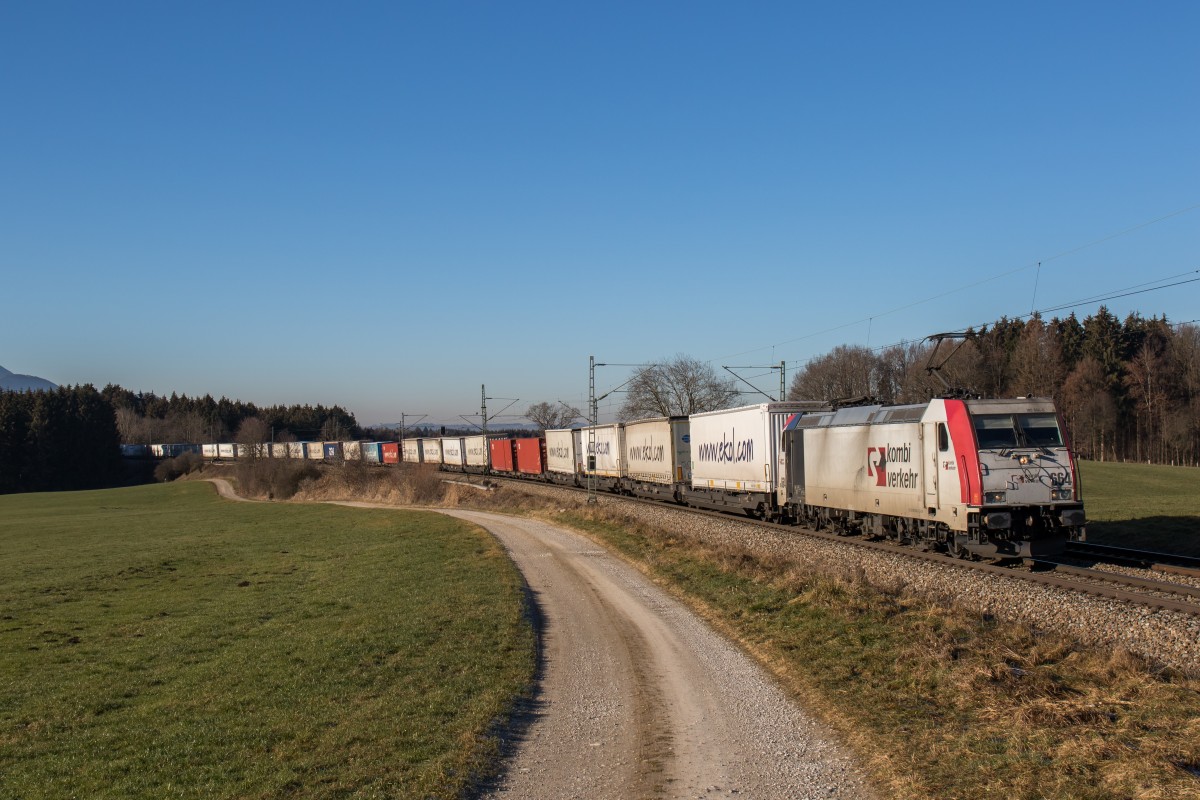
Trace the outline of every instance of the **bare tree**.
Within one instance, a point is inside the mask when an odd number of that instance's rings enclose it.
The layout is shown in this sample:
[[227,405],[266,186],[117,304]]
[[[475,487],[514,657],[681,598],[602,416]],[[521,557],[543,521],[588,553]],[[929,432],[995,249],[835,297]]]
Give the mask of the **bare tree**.
[[733,378],[723,379],[712,366],[679,353],[671,359],[639,370],[628,384],[627,397],[618,415],[623,421],[647,417],[685,415],[728,408],[735,404],[739,395]]
[[570,427],[571,423],[583,416],[578,409],[559,403],[540,402],[530,405],[524,416],[539,427],[540,432]]
[[182,442],[195,443],[201,442],[208,430],[208,422],[199,412],[191,411],[187,412],[179,412],[169,415],[168,421],[175,434],[172,438]]
[[870,349],[860,346],[838,345],[830,353],[811,359],[793,379],[788,396],[795,400],[813,400],[830,401],[855,397],[876,395],[875,379],[879,360]]
[[1117,408],[1107,388],[1102,363],[1088,354],[1082,358],[1063,385],[1063,409],[1075,448],[1086,457],[1104,461],[1106,449],[1114,449],[1112,445],[1118,419]]
[[125,407],[118,407],[115,412],[118,429],[122,442],[129,444],[152,444],[150,427],[144,418],[131,408]]
[[255,458],[264,454],[263,444],[267,441],[271,428],[260,418],[255,416],[243,419],[238,429],[235,439],[238,444],[247,446],[250,458]]

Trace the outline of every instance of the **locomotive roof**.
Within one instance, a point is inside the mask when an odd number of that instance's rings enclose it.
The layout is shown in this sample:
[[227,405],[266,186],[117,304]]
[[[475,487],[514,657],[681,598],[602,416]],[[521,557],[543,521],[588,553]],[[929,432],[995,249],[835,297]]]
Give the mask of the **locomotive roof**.
[[1025,398],[988,399],[984,400],[965,400],[967,407],[971,413],[978,414],[1013,413],[1018,411],[1027,412],[1055,412],[1053,400],[1049,398],[1030,397]]

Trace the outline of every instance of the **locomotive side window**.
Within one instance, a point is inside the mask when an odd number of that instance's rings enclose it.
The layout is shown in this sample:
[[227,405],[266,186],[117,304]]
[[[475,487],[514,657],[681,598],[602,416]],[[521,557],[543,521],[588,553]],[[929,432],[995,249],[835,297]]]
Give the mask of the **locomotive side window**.
[[1012,415],[978,415],[973,417],[973,422],[980,449],[1009,448],[1018,446],[1016,426]]
[[938,423],[937,431],[938,439],[938,445],[939,451],[944,452],[949,451],[949,440],[948,431],[945,423]]
[[1054,414],[1020,414],[1018,419],[1023,438],[1028,446],[1053,447],[1060,447],[1064,444]]

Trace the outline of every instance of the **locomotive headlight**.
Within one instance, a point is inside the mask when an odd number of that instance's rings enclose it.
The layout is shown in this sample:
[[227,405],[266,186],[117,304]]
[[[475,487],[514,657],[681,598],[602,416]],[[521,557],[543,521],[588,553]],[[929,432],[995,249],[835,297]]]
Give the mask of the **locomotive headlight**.
[[1026,455],[1022,455],[1019,459],[1019,464],[1023,466],[1028,465],[1031,459]]
[[1052,500],[1073,500],[1073,494],[1071,489],[1063,489],[1052,489],[1051,496]]
[[984,496],[984,502],[990,504],[1006,503],[1006,492],[1000,491],[995,491],[993,492],[986,492]]

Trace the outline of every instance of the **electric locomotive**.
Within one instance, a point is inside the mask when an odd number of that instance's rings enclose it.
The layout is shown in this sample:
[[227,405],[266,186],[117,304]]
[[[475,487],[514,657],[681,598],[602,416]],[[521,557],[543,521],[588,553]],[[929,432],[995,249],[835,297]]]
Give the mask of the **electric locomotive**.
[[962,557],[1005,558],[1031,557],[1061,553],[1067,541],[1085,538],[1085,518],[1076,466],[1051,399],[1023,398],[1017,399],[937,399],[922,404],[899,406],[859,406],[798,416],[785,428],[783,444],[787,466],[782,515],[792,521],[849,533],[857,532],[938,548]]

